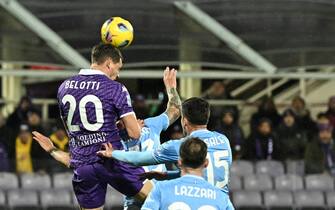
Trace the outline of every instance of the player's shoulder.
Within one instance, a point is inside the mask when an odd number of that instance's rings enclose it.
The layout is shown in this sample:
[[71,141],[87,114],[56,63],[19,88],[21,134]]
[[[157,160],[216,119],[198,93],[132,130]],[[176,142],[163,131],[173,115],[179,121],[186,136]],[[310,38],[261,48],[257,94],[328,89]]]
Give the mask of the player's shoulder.
[[229,140],[226,135],[223,134],[216,131],[210,131],[214,134],[212,135],[220,138],[224,140],[224,141],[228,141],[229,143]]
[[177,147],[175,148],[181,147],[179,146],[183,143],[182,142],[186,140],[186,138],[182,138],[180,139],[175,139],[167,141],[161,145],[164,145],[166,147]]
[[179,182],[180,184],[180,181],[181,177],[179,178],[169,180],[159,181],[156,183],[155,182],[155,186],[156,186],[160,189],[165,189],[165,190],[169,188],[170,187],[178,185]]

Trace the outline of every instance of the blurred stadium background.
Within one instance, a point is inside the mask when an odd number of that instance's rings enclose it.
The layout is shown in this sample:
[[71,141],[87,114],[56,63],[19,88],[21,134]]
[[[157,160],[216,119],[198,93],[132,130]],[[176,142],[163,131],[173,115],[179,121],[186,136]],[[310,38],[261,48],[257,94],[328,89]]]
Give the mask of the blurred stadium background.
[[[71,191],[71,173],[52,160],[31,141],[30,130],[38,130],[50,135],[61,149],[67,150],[65,133],[58,120],[58,111],[56,97],[57,89],[62,80],[77,73],[79,68],[88,67],[91,47],[100,41],[100,25],[111,16],[120,16],[129,20],[135,29],[134,43],[123,51],[125,64],[119,80],[128,87],[138,117],[145,118],[163,112],[166,99],[161,71],[167,66],[179,68],[179,91],[182,97],[201,96],[209,100],[212,106],[212,115],[209,128],[226,134],[229,138],[234,154],[230,185],[232,199],[237,209],[335,209],[334,177],[335,171],[335,148],[333,142],[335,119],[335,61],[335,2],[331,0],[196,0],[192,1],[148,0],[144,1],[126,0],[73,1],[69,0],[0,0],[0,88],[1,92],[0,141],[0,209],[72,209],[77,207]],[[122,209],[122,196],[110,189],[107,199],[106,209]],[[162,141],[182,136],[180,125],[176,124],[162,135]],[[20,157],[18,142],[27,142],[32,145],[29,157]],[[32,167],[17,168],[18,163],[27,159],[31,160]],[[273,141],[272,150],[268,144],[259,146],[256,141]],[[259,147],[264,147],[268,154],[259,153]]]

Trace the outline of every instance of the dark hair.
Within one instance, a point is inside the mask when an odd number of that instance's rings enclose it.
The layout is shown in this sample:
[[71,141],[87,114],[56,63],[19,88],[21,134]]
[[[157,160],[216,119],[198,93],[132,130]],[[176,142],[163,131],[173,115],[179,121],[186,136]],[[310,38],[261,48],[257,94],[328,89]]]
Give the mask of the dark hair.
[[100,64],[104,62],[109,58],[111,58],[114,63],[117,63],[121,60],[119,59],[123,59],[122,55],[119,49],[116,48],[109,44],[105,44],[101,43],[93,47],[91,54],[91,62],[94,63]]
[[209,120],[210,112],[210,108],[209,103],[205,100],[201,98],[196,97],[192,97],[184,101],[182,105],[182,113],[183,115],[191,124],[196,125],[207,125]]
[[205,162],[207,154],[207,144],[198,138],[194,137],[189,137],[182,143],[179,152],[183,167],[184,166],[192,168],[198,168]]
[[283,112],[282,116],[283,118],[289,115],[293,117],[294,118],[296,118],[296,115],[292,109],[287,109]]
[[328,116],[325,112],[321,112],[317,114],[317,119],[326,118],[328,118]]
[[266,117],[262,118],[259,120],[257,125],[258,127],[262,125],[260,124],[267,123],[271,126],[269,127],[272,127],[272,121],[268,118],[264,118]]

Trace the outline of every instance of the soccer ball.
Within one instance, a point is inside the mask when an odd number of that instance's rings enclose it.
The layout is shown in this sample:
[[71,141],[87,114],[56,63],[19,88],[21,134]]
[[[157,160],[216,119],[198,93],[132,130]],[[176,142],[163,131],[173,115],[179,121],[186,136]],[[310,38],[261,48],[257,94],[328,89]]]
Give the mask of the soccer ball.
[[114,47],[121,48],[126,47],[130,45],[133,39],[133,28],[130,22],[120,17],[113,17],[104,22],[104,23],[101,28],[101,38],[103,43],[113,45]]

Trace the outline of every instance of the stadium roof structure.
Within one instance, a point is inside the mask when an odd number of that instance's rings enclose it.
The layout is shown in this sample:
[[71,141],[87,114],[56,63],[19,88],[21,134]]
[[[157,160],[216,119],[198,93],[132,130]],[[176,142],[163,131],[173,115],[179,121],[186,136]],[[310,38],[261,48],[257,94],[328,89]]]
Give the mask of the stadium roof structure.
[[[133,43],[130,47],[123,50],[125,61],[130,66],[139,62],[144,66],[152,68],[179,61],[179,51],[181,36],[187,36],[199,42],[203,66],[214,64],[228,64],[253,67],[248,62],[208,31],[197,24],[175,7],[172,0],[101,0],[97,1],[85,0],[76,1],[70,0],[20,0],[19,2],[33,14],[54,31],[85,58],[89,59],[90,50],[93,45],[100,41],[100,25],[111,16],[121,16],[131,21],[135,31],[135,38]],[[199,8],[241,38],[244,42],[263,56],[274,65],[280,68],[286,67],[327,64],[334,64],[335,38],[335,2],[331,0],[197,0],[192,2]],[[64,59],[48,47],[44,42],[28,29],[24,27],[7,12],[0,7],[0,31],[2,38],[0,42],[3,49],[10,44],[11,48],[24,50],[24,58],[13,55],[13,60],[22,60],[64,64],[68,64]],[[0,61],[6,53],[2,49]]]

